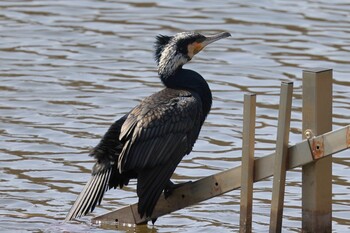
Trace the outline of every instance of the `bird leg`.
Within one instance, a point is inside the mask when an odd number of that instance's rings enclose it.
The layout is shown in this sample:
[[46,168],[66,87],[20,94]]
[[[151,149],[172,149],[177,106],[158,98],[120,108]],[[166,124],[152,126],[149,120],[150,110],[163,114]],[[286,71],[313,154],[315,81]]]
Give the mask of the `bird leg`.
[[175,184],[170,180],[169,180],[164,189],[164,196],[166,200],[171,194],[172,194],[174,190],[186,184],[191,183],[193,182],[191,181]]
[[151,218],[152,224],[153,226],[157,220],[157,218],[153,218],[152,220]]

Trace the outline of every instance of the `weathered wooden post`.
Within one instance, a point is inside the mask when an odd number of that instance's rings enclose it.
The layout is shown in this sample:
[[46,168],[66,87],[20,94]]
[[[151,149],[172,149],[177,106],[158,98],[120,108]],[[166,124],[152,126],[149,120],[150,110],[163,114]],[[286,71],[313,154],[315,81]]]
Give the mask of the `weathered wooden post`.
[[245,94],[244,97],[243,127],[242,159],[241,172],[241,189],[240,212],[240,233],[250,233],[252,226],[252,206],[253,192],[254,170],[254,147],[255,129],[256,107],[256,94]]
[[[332,156],[327,157],[302,167],[302,228],[303,232],[331,232],[332,228]],[[303,70],[303,108],[302,113],[304,138],[308,138],[328,132],[332,130],[332,70],[328,69]],[[322,149],[322,145],[313,145],[317,148],[310,148],[314,151]]]
[[281,94],[279,107],[278,126],[276,145],[276,153],[274,163],[274,170],[273,183],[272,198],[271,207],[270,222],[270,226],[269,233],[281,232],[282,225],[283,209],[284,200],[285,184],[287,165],[288,147],[290,126],[291,112],[292,101],[293,85],[292,81],[289,83],[283,82],[281,86]]

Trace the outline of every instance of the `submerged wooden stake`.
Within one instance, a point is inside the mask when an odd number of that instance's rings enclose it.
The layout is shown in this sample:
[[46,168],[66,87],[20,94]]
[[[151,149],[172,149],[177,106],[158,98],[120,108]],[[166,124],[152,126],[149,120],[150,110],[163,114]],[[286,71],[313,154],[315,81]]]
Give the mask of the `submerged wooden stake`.
[[281,88],[281,94],[279,108],[278,126],[276,148],[276,153],[274,165],[273,186],[271,207],[270,222],[270,233],[281,232],[282,226],[283,208],[285,187],[285,183],[287,164],[288,147],[290,126],[291,110],[292,103],[293,83],[282,83]]
[[254,161],[254,146],[255,128],[256,106],[256,94],[245,94],[244,97],[243,129],[242,157],[241,182],[241,189],[240,212],[240,233],[251,233],[252,223],[252,207],[253,195]]

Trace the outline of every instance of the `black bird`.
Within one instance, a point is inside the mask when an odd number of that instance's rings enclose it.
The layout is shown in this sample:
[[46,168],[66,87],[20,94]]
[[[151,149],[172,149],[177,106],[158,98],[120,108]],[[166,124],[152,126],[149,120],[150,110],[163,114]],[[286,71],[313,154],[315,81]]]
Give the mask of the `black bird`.
[[181,68],[196,54],[209,44],[220,39],[231,36],[227,31],[213,36],[207,36],[194,32],[185,32],[169,36],[160,35],[156,37],[155,50],[155,58],[158,64],[158,75],[166,88],[146,98],[123,117],[112,124],[100,142],[90,154],[96,161],[92,171],[92,176],[70,210],[66,217],[66,221],[79,217],[93,211],[96,205],[100,203],[105,192],[109,189],[127,185],[130,179],[137,178],[138,211],[141,217],[150,217],[161,194],[165,189],[170,194],[173,187],[170,179],[177,166],[185,155],[190,153],[197,138],[203,123],[211,108],[212,102],[212,96],[209,86],[202,76],[194,71]]

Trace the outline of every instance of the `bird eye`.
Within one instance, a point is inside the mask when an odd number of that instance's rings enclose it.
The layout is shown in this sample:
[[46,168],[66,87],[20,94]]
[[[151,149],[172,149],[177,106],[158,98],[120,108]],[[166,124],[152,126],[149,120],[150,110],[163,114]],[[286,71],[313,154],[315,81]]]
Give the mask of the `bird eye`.
[[204,41],[206,39],[203,35],[203,37],[198,38],[197,37],[196,42],[200,43]]

